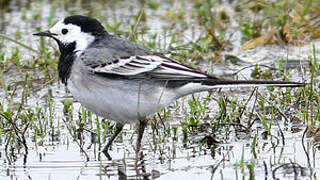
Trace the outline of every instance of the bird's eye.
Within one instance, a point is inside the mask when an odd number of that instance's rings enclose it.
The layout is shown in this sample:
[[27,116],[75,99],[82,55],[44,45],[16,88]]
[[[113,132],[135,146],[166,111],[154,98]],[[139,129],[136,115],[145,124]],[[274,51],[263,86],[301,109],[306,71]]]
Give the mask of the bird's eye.
[[61,33],[64,35],[68,33],[68,30],[66,29],[62,29]]

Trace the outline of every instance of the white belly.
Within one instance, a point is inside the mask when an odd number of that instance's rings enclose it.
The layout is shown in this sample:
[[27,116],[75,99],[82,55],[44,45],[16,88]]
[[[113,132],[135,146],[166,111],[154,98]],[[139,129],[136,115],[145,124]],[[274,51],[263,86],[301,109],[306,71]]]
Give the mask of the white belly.
[[144,118],[149,115],[159,111],[160,109],[169,105],[176,98],[174,93],[169,89],[147,83],[140,82],[140,83],[131,80],[111,80],[106,78],[89,75],[89,77],[83,77],[83,74],[75,73],[74,70],[68,81],[68,87],[75,99],[76,99],[89,110],[105,118],[113,120],[123,124],[133,122]]

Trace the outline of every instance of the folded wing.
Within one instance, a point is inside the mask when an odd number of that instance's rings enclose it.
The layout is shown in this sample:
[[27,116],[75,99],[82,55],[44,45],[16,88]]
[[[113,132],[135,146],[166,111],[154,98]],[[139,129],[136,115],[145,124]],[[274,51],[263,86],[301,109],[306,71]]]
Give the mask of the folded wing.
[[102,50],[94,50],[94,53],[85,52],[81,58],[84,63],[89,69],[93,73],[107,76],[108,75],[117,75],[126,77],[132,79],[151,78],[155,79],[168,80],[184,80],[207,79],[208,77],[207,75],[187,66],[161,55],[150,55],[128,56],[119,57],[113,56],[109,54]]

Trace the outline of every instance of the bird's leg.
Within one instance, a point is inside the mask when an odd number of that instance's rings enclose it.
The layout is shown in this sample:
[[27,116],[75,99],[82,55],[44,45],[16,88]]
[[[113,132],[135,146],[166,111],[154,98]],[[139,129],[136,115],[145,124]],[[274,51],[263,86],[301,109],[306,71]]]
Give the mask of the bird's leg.
[[136,162],[139,159],[141,151],[141,142],[145,128],[147,124],[147,121],[145,120],[140,120],[138,132],[138,134],[136,146]]
[[145,128],[147,124],[147,121],[145,120],[140,120],[138,131],[138,135],[136,145],[136,152],[135,167],[137,175],[140,175],[140,171],[138,167],[138,162],[140,161],[140,157],[142,161],[143,156],[141,148],[141,142]]
[[108,142],[105,146],[102,151],[104,154],[108,159],[108,160],[112,160],[111,156],[109,155],[108,151],[111,145],[114,140],[122,130],[124,125],[119,123],[116,123],[116,130],[115,132],[111,137]]

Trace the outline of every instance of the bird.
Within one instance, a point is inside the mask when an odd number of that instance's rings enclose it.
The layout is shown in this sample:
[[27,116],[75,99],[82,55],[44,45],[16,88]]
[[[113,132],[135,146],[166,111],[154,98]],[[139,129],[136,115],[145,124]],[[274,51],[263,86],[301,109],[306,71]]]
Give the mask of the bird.
[[111,160],[112,158],[108,152],[112,143],[122,130],[124,125],[128,123],[139,122],[138,134],[136,144],[136,151],[138,155],[141,151],[141,141],[147,124],[148,118],[160,110],[166,107],[179,98],[191,94],[203,91],[209,91],[216,88],[249,86],[250,87],[268,86],[289,87],[300,87],[305,85],[304,83],[279,81],[261,80],[234,80],[226,79],[207,74],[189,66],[179,62],[163,54],[152,51],[124,38],[108,33],[104,27],[97,19],[81,15],[74,15],[63,18],[46,31],[35,33],[32,35],[49,37],[53,39],[57,42],[60,53],[58,64],[58,75],[61,81],[69,90],[75,99],[80,102],[83,107],[104,118],[115,121],[116,130],[102,150],[107,159]]

